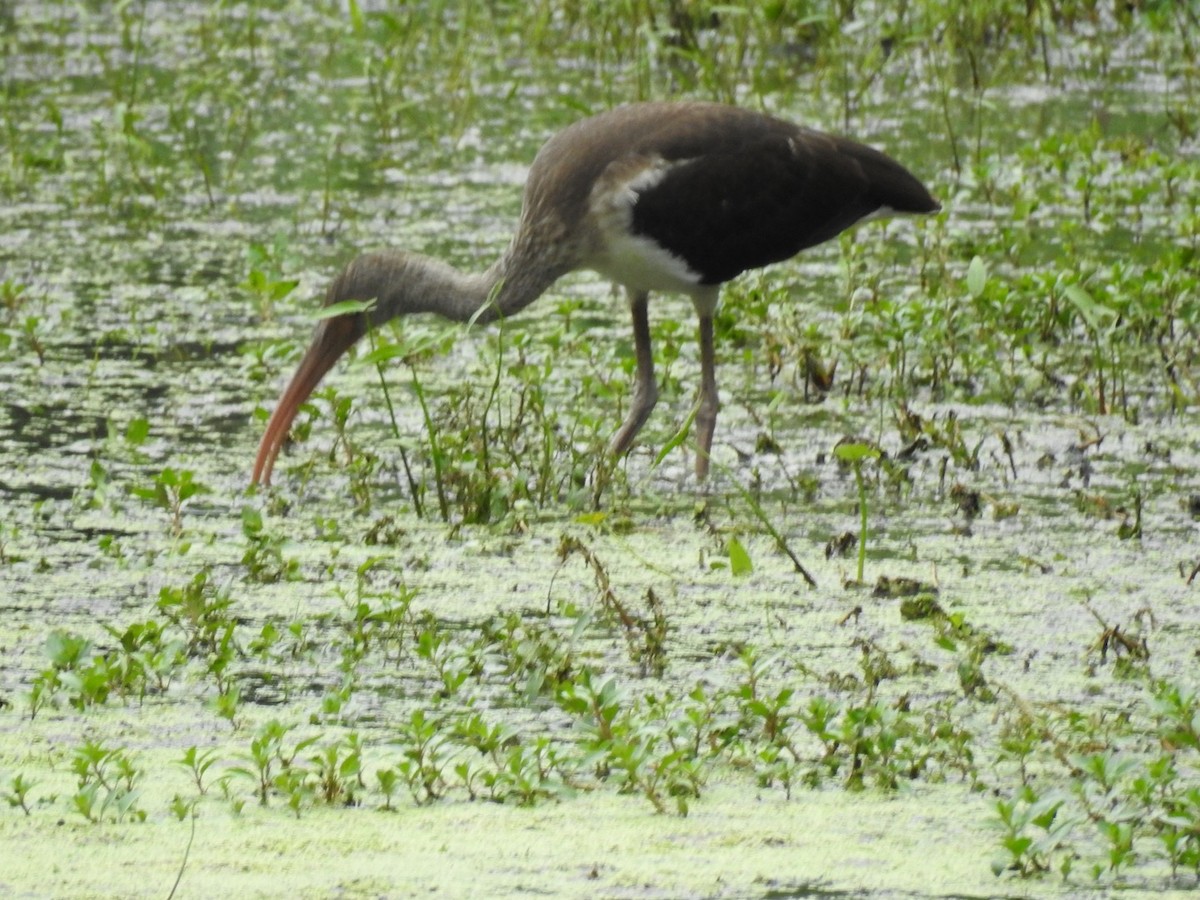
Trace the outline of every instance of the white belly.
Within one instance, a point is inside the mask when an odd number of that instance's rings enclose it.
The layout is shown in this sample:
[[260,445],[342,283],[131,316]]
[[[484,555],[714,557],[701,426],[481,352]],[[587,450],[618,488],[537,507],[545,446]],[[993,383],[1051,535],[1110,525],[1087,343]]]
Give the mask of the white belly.
[[622,234],[613,236],[607,241],[602,253],[589,261],[588,266],[616,283],[635,291],[661,291],[691,294],[699,284],[700,276],[689,268],[685,261],[660,247],[650,239]]
[[598,237],[585,265],[617,283],[635,291],[662,291],[694,294],[700,283],[700,274],[692,270],[684,259],[669,252],[648,237],[632,233],[633,210],[639,192],[659,181],[671,165],[663,161],[631,158],[612,168],[597,184],[593,191],[590,212]]

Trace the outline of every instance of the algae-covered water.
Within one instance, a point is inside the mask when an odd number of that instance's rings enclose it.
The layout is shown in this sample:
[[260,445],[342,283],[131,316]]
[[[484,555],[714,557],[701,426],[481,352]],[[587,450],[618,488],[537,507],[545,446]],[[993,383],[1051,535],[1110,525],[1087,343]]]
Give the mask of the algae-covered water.
[[[667,5],[607,4],[7,3],[0,4],[0,769],[0,889],[8,896],[548,896],[660,897],[1161,895],[1195,890],[1200,864],[1200,704],[1197,700],[1200,435],[1196,417],[1200,309],[1195,14],[1187,5],[1147,4],[1114,12],[1082,4]],[[506,246],[527,164],[546,137],[584,114],[631,100],[687,96],[736,102],[877,144],[917,172],[944,205],[936,218],[879,222],[728,287],[716,326],[722,407],[709,483],[696,484],[687,426],[699,374],[692,312],[681,298],[655,297],[650,311],[662,400],[628,459],[614,463],[604,450],[627,407],[634,366],[625,303],[593,274],[570,275],[518,318],[482,329],[415,318],[381,330],[335,371],[300,416],[269,490],[247,486],[265,420],[308,341],[324,284],[358,251],[396,245],[480,271]],[[856,472],[837,447],[878,449]]]

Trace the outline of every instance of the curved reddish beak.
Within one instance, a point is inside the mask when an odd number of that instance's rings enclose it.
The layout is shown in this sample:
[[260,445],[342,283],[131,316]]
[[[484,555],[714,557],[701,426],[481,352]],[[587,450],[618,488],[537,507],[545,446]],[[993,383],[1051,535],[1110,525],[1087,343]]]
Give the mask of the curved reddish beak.
[[364,332],[361,315],[354,314],[339,316],[321,321],[318,325],[314,337],[299,366],[281,397],[270,419],[260,444],[252,476],[252,484],[269,484],[272,470],[300,407],[314,391],[324,376]]

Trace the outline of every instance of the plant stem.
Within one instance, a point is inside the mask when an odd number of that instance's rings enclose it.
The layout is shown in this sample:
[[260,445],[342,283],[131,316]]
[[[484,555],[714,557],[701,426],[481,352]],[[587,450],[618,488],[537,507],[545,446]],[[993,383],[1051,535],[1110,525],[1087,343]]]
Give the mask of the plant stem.
[[860,515],[860,529],[857,564],[857,573],[856,577],[859,584],[863,582],[864,575],[868,520],[868,510],[865,485],[862,473],[862,461],[856,461],[853,465],[859,497]]

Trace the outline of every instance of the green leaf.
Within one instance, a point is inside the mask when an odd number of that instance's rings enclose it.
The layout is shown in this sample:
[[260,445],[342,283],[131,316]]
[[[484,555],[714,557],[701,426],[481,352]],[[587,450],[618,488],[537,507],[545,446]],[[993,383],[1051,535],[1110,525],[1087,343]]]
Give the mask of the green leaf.
[[977,254],[971,261],[967,271],[966,282],[968,290],[972,298],[978,298],[985,288],[988,276],[987,266]]
[[130,421],[127,426],[125,432],[125,439],[130,445],[139,446],[145,442],[150,432],[150,425],[147,419],[143,417],[138,417]]
[[247,536],[254,536],[260,533],[263,528],[263,519],[261,513],[253,507],[247,505],[242,507],[242,513],[243,533]]
[[365,312],[375,307],[376,299],[369,300],[347,300],[325,306],[308,316],[313,321],[318,321],[343,315]]
[[272,300],[277,300],[282,299],[298,286],[298,280],[287,279],[273,282],[269,285],[268,294]]
[[1098,331],[1105,321],[1113,318],[1117,315],[1115,311],[1095,301],[1089,292],[1078,284],[1071,284],[1064,287],[1064,295],[1074,305],[1089,328],[1094,331]]
[[365,26],[364,17],[360,6],[357,0],[349,0],[348,5],[348,16],[355,34],[361,37],[365,31]]
[[1033,842],[1032,838],[1024,836],[1011,836],[1003,839],[1002,844],[1010,853],[1014,860],[1022,858],[1029,849]]
[[264,290],[267,283],[267,279],[264,273],[257,269],[252,269],[248,274],[246,278],[238,287],[255,293],[258,293]]
[[881,455],[880,449],[871,445],[863,443],[848,443],[835,446],[833,450],[835,456],[840,460],[851,463],[859,462],[865,459],[878,459]]
[[698,410],[698,405],[693,407],[688,417],[675,435],[666,442],[654,460],[652,468],[657,468],[669,454],[686,440]]
[[453,325],[422,337],[409,337],[398,342],[384,342],[370,352],[358,355],[354,362],[355,366],[367,365],[376,366],[396,358],[402,358],[423,354],[437,347],[453,336],[459,326]]
[[741,576],[749,574],[753,571],[752,561],[747,551],[736,537],[730,537],[728,544],[731,572],[735,576]]
[[149,502],[157,502],[159,498],[159,487],[132,486],[129,490],[131,494],[139,499]]
[[368,353],[360,355],[355,362],[359,365],[365,365],[376,366],[396,358],[401,358],[411,355],[413,351],[411,347],[404,344],[389,343],[378,347]]
[[181,503],[200,493],[206,493],[208,489],[203,485],[189,480],[182,483],[179,488],[178,494],[178,498]]

